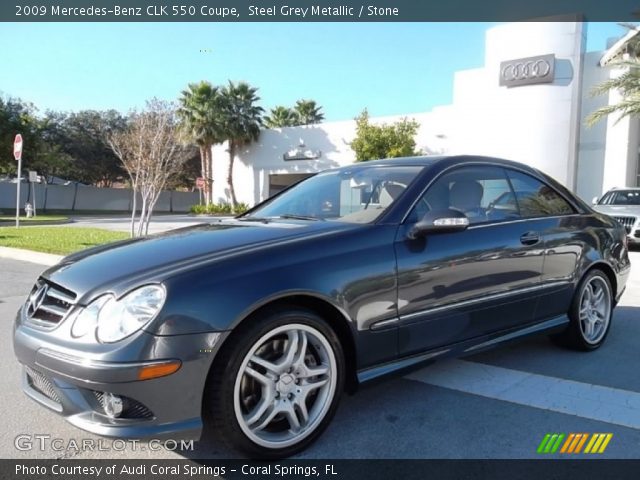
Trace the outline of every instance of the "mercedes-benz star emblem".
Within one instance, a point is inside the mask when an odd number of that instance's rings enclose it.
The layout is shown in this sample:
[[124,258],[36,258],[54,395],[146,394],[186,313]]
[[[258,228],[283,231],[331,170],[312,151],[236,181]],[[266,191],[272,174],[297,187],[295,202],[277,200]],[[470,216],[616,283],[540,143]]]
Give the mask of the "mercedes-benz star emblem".
[[41,285],[29,298],[28,309],[28,315],[31,316],[38,310],[44,301],[48,288],[46,284]]

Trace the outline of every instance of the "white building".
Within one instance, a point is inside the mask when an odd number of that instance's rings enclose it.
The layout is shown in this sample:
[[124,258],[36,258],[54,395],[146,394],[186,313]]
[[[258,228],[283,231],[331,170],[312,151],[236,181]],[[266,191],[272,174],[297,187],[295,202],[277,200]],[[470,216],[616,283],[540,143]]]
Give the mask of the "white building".
[[[606,66],[611,60],[623,54],[627,37],[603,52],[585,52],[586,25],[579,21],[539,22],[505,24],[486,31],[484,67],[457,72],[454,76],[453,103],[422,113],[408,113],[399,117],[373,118],[373,122],[392,122],[406,116],[420,122],[416,145],[427,154],[472,154],[494,156],[515,160],[540,168],[587,200],[613,187],[639,185],[639,127],[637,118],[618,121],[615,115],[591,128],[585,127],[584,118],[597,108],[619,100],[618,93],[593,98],[589,93],[594,86],[621,71]],[[238,200],[253,205],[308,174],[352,163],[356,158],[349,145],[355,136],[355,122],[350,120],[309,126],[264,130],[258,141],[239,153],[235,164],[234,183]],[[229,201],[226,179],[228,160],[226,146],[214,146],[214,201]]]

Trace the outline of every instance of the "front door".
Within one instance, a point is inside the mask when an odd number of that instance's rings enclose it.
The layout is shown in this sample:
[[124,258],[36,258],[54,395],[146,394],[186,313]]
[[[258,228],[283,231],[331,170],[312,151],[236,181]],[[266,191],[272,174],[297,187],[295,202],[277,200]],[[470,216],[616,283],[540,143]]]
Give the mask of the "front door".
[[[516,202],[508,198],[514,195],[503,168],[488,166],[464,166],[443,173],[430,187],[398,231],[395,244],[398,271],[399,354],[408,355],[533,322],[536,303],[535,291],[540,287],[544,250],[542,240],[526,219],[520,217]],[[430,234],[423,238],[409,239],[407,234],[412,225],[429,210],[447,208],[462,211],[469,219],[470,225],[465,231]]]

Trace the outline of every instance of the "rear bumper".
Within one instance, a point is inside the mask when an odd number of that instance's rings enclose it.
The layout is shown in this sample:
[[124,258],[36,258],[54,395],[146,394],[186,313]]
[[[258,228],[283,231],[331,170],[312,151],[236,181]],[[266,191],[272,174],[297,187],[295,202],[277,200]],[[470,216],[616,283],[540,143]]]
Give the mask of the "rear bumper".
[[[201,416],[204,387],[210,366],[225,333],[207,333],[162,337],[143,332],[134,335],[125,347],[113,343],[113,351],[90,352],[79,347],[75,350],[69,349],[69,342],[60,341],[55,336],[22,324],[19,311],[14,330],[13,341],[15,355],[23,367],[23,390],[27,396],[64,417],[75,426],[99,435],[122,438],[150,438],[199,439],[203,425]],[[140,366],[164,362],[168,360],[180,360],[181,366],[176,372],[163,377],[146,380],[138,380]],[[120,416],[109,416],[105,407],[104,393],[111,393],[121,398],[123,407]]]

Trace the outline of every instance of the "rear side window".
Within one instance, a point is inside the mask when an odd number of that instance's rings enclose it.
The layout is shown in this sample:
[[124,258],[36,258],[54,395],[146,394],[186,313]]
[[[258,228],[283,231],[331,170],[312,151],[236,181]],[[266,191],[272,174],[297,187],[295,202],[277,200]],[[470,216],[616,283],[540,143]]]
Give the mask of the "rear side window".
[[525,218],[564,215],[576,213],[573,207],[558,193],[554,189],[538,180],[526,174],[512,170],[507,169],[507,174],[513,187],[515,194],[515,199],[517,203],[521,217]]

